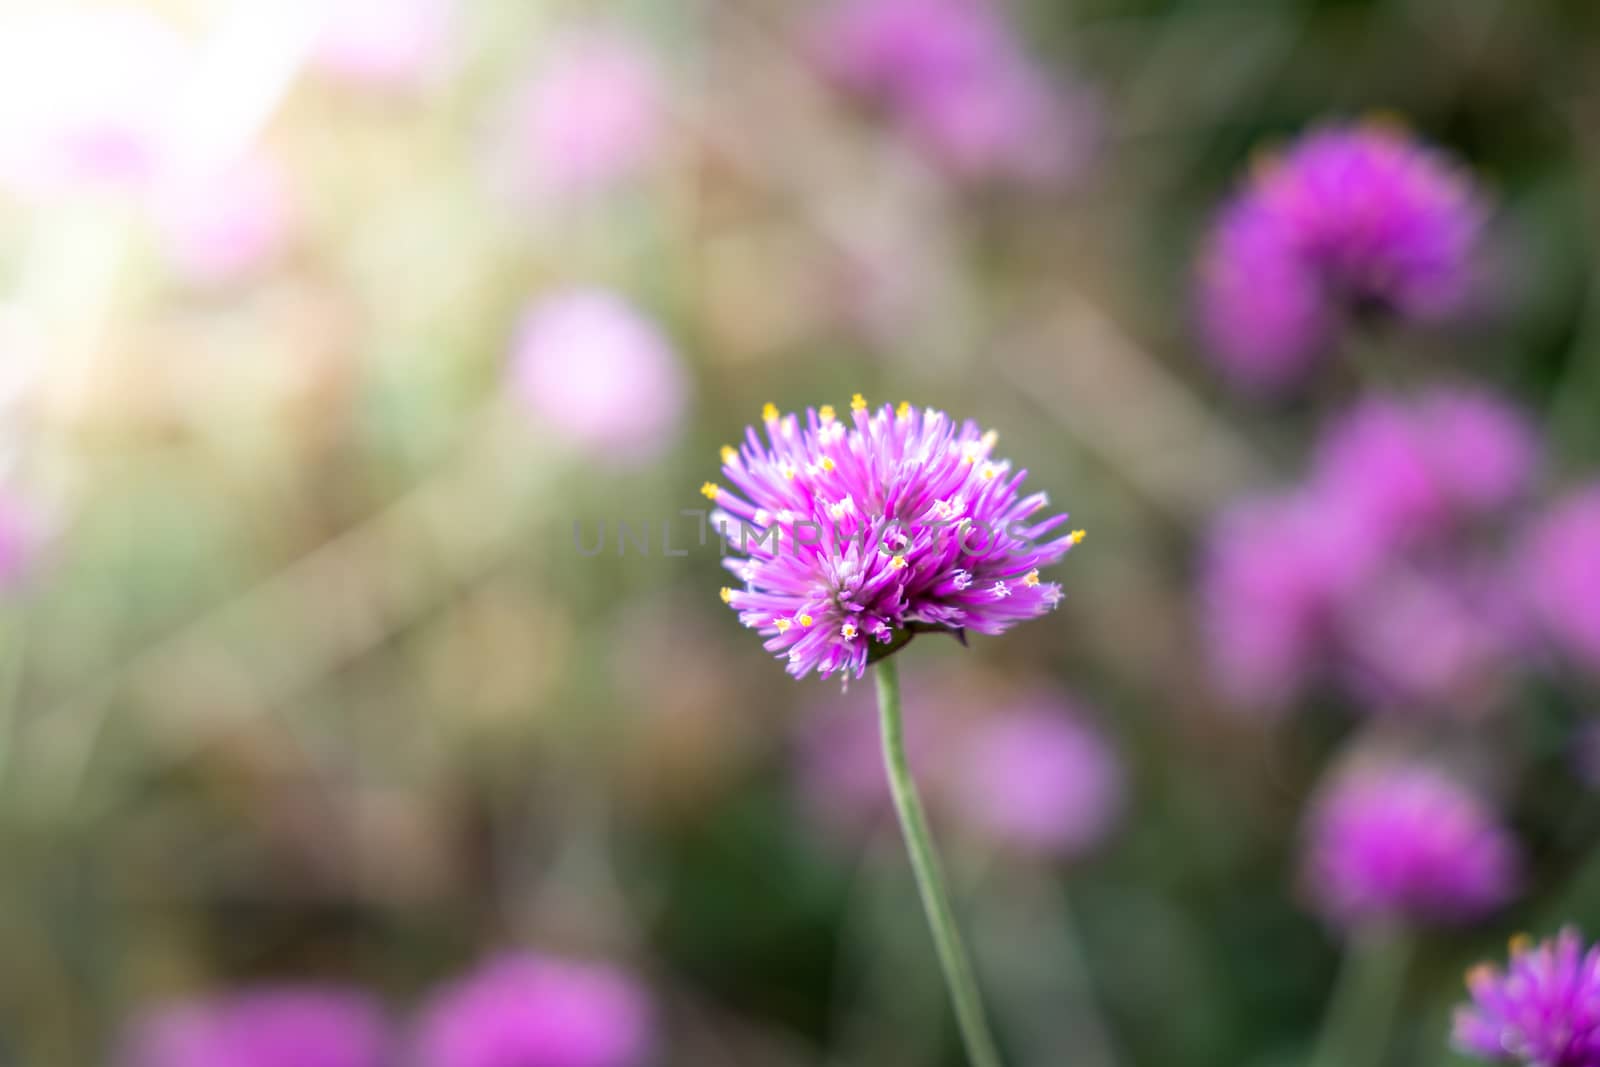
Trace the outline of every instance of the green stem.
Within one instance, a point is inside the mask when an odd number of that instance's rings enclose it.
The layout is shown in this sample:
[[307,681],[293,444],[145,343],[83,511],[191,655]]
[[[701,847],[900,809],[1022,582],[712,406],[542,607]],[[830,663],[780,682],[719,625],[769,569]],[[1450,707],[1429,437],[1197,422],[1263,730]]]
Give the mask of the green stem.
[[1382,1062],[1398,1004],[1411,951],[1411,940],[1404,931],[1384,925],[1356,931],[1349,943],[1327,1011],[1322,1032],[1311,1063],[1313,1067],[1377,1067]]
[[876,675],[885,764],[901,827],[962,1037],[972,1067],[1000,1067],[1000,1058],[988,1025],[973,970],[961,941],[928,824],[906,757],[899,679],[893,659],[878,662]]

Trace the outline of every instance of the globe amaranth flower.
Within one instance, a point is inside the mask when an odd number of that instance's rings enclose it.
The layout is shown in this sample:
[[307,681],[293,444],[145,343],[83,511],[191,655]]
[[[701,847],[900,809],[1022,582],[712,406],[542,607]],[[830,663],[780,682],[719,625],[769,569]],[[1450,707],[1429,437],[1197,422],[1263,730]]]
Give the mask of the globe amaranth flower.
[[1464,523],[1501,515],[1527,495],[1542,459],[1538,432],[1526,414],[1505,399],[1484,388],[1461,385],[1435,386],[1413,399],[1381,394],[1367,397],[1333,421],[1319,437],[1312,476],[1322,494],[1371,530],[1372,537],[1389,549],[1404,548],[1451,533]]
[[1329,678],[1354,691],[1365,705],[1462,712],[1488,706],[1499,680],[1526,647],[1528,627],[1494,536],[1528,496],[1540,468],[1540,441],[1531,421],[1513,404],[1487,389],[1449,384],[1410,397],[1370,395],[1330,422],[1317,439],[1311,471],[1301,486],[1238,501],[1220,513],[1207,540],[1200,581],[1200,622],[1215,675],[1230,698],[1253,710],[1280,710],[1314,683]]
[[1089,159],[1099,138],[1100,107],[1092,92],[1054,77],[1030,56],[998,5],[987,0],[844,0],[823,11],[816,37],[821,65],[838,84],[876,103],[935,161],[959,178],[1047,182],[1071,177]]
[[688,398],[687,380],[677,353],[656,324],[615,293],[598,289],[572,289],[548,295],[527,309],[515,340],[511,366],[512,390],[528,411],[573,445],[592,450],[607,460],[627,464],[650,459],[668,445],[679,428]]
[[386,93],[409,93],[427,88],[447,69],[457,29],[459,0],[330,0],[322,6],[323,21],[312,59],[318,69],[332,79],[353,86]]
[[1479,275],[1479,253],[1489,213],[1484,199],[1462,167],[1388,123],[1325,126],[1307,134],[1282,154],[1267,158],[1220,213],[1200,256],[1197,285],[1198,317],[1208,348],[1222,372],[1244,385],[1267,389],[1287,387],[1301,381],[1331,346],[1342,322],[1355,313],[1375,308],[1410,321],[1437,322],[1463,311]]
[[1523,936],[1512,940],[1509,963],[1504,970],[1485,964],[1470,971],[1466,980],[1472,1000],[1456,1011],[1453,1040],[1460,1051],[1489,1060],[1524,1064],[1530,1067],[1600,1067],[1600,946],[1586,949],[1581,933],[1569,926],[1552,939],[1535,944]]
[[903,404],[873,411],[858,393],[846,422],[830,406],[782,416],[770,403],[764,412],[766,443],[750,428],[743,448],[725,447],[723,471],[735,490],[707,482],[701,491],[718,506],[712,518],[741,557],[723,561],[746,584],[721,593],[744,625],[763,634],[767,650],[787,659],[790,674],[863,674],[875,647],[885,653],[924,629],[995,634],[1052,610],[1063,595],[1058,584],[1042,580],[1041,569],[1056,562],[1083,537],[1080,531],[1049,538],[1066,520],[1065,515],[1035,520],[1048,501],[1044,494],[1018,495],[1026,474],[992,455],[998,437],[970,421],[958,423],[942,412]]
[[[1071,859],[1091,850],[1111,831],[1123,806],[1124,774],[1118,755],[1081,702],[1050,687],[1000,688],[942,675],[932,677],[913,673],[906,679],[906,692],[920,712],[906,723],[906,747],[933,819],[1019,854],[1049,859]],[[892,820],[892,797],[883,773],[882,741],[871,708],[870,692],[831,695],[802,719],[796,754],[797,787],[805,810],[829,836],[852,842]]]
[[1495,812],[1477,794],[1434,768],[1414,763],[1358,763],[1337,775],[1314,802],[1309,815],[1303,876],[1305,888],[1318,912],[1342,927],[1391,922],[1446,924],[1472,922],[1506,903],[1515,891],[1520,863],[1518,846]]
[[637,1067],[648,1054],[652,1039],[651,1006],[646,992],[627,974],[610,966],[530,954],[511,954],[495,959],[442,990],[425,1010],[419,1034],[419,1067]]
[[645,41],[621,29],[598,23],[564,30],[552,41],[541,63],[513,94],[496,159],[513,194],[529,204],[552,200],[559,206],[571,195],[608,190],[643,172],[663,140],[665,87],[659,65]]
[[126,1067],[315,1067],[389,1067],[394,1048],[389,1023],[376,1001],[363,993],[335,987],[289,986],[242,991],[211,999],[182,1002],[154,1010],[135,1022],[120,1062]]
[[1600,483],[1575,492],[1560,501],[1530,526],[1519,548],[1518,572],[1530,606],[1547,637],[1576,663],[1600,673]]

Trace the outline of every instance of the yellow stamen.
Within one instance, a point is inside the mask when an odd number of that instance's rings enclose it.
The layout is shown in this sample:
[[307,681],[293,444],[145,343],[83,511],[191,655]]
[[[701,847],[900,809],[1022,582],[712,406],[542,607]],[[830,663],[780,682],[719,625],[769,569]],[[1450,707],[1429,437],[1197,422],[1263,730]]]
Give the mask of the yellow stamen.
[[848,622],[842,625],[840,633],[845,639],[853,639],[858,633],[857,627],[853,624]]
[[734,591],[728,587],[722,587],[720,590],[720,597],[724,603],[731,603],[731,599]]
[[715,501],[720,491],[719,487],[715,483],[707,481],[703,484],[700,491],[706,498]]
[[906,419],[910,417],[912,409],[909,402],[902,401],[898,406],[897,411],[897,417],[901,419]]
[[909,564],[905,556],[901,555],[897,555],[892,558],[890,568],[898,570],[907,568]]
[[724,445],[720,451],[721,458],[724,465],[732,465],[738,457],[738,453],[732,446]]
[[764,405],[762,412],[762,417],[764,421],[769,423],[777,421],[779,417],[779,411],[775,404],[769,402]]
[[797,469],[793,463],[785,463],[781,469],[783,474],[786,479],[792,481],[797,475]]
[[851,406],[852,410],[858,412],[866,410],[868,404],[862,393],[856,393],[852,395]]
[[780,617],[774,620],[775,627],[780,634],[786,633],[793,625],[789,619]]
[[825,424],[834,421],[836,414],[833,405],[823,405],[818,411],[818,416],[820,421]]
[[992,480],[998,475],[998,469],[992,464],[985,464],[981,471],[981,477],[987,481]]
[[1040,577],[1038,569],[1033,569],[1024,576],[1023,582],[1025,586],[1033,587],[1040,584]]
[[1076,545],[1082,542],[1086,536],[1086,531],[1081,529],[1070,532],[1069,540],[1072,545]]
[[1532,939],[1527,933],[1520,933],[1513,936],[1509,939],[1509,950],[1512,955],[1519,955],[1528,951],[1532,946]]
[[810,627],[814,621],[813,617],[809,614],[803,613],[796,618],[802,627]]
[[825,472],[830,472],[834,470],[836,466],[835,461],[829,457],[824,457],[820,462],[821,469]]

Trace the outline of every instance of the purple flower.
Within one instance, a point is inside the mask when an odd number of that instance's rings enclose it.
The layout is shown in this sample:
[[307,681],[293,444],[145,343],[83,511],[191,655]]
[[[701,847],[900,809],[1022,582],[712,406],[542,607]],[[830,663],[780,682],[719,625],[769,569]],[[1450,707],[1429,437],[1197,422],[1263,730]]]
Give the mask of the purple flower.
[[388,1067],[393,1048],[388,1022],[376,1001],[361,993],[338,988],[310,986],[261,989],[163,1007],[136,1021],[122,1062],[133,1067]]
[[1123,790],[1122,767],[1106,740],[1057,695],[1040,691],[975,724],[957,758],[954,806],[961,818],[991,840],[1032,853],[1068,857],[1082,853],[1098,843],[1113,824],[1121,806]]
[[1034,522],[1048,501],[1043,493],[1018,497],[1026,473],[991,455],[997,438],[970,421],[958,424],[943,412],[904,405],[872,411],[858,393],[847,425],[830,406],[784,417],[770,403],[763,414],[768,444],[751,428],[742,449],[724,448],[723,472],[742,495],[708,482],[701,489],[720,509],[713,516],[740,557],[724,561],[746,586],[721,592],[745,625],[763,634],[767,650],[787,659],[790,674],[864,673],[873,647],[908,640],[918,628],[996,634],[1050,611],[1062,596],[1059,585],[1041,580],[1040,569],[1058,561],[1082,536],[1081,531],[1043,541],[1066,520],[1065,514]]
[[[1083,854],[1101,841],[1114,824],[1123,803],[1123,772],[1117,755],[1078,702],[1047,687],[1012,693],[945,677],[912,676],[906,680],[907,699],[919,712],[906,723],[908,754],[933,817],[959,827],[985,841],[1039,857],[1068,859]],[[798,780],[804,805],[828,833],[854,841],[892,820],[892,799],[884,773],[881,740],[870,692],[831,696],[803,718],[798,750]]]
[[1243,384],[1270,390],[1301,381],[1334,341],[1340,323],[1351,313],[1374,306],[1413,321],[1435,322],[1461,312],[1477,279],[1479,249],[1489,212],[1468,176],[1446,157],[1386,124],[1335,125],[1307,133],[1282,156],[1259,165],[1241,192],[1223,208],[1201,254],[1197,293],[1201,328],[1220,369]]
[[651,1041],[651,1008],[646,992],[625,974],[609,966],[516,953],[494,960],[439,992],[425,1012],[420,1032],[420,1067],[637,1067],[648,1052]]
[[662,84],[655,60],[643,44],[623,32],[600,26],[565,31],[552,45],[543,64],[515,93],[503,143],[499,147],[507,180],[517,192],[531,199],[603,190],[636,175],[648,163],[661,140],[663,120]]
[[1600,946],[1586,951],[1581,933],[1569,926],[1556,937],[1534,945],[1526,938],[1512,939],[1509,964],[1504,971],[1486,963],[1468,973],[1467,984],[1473,1000],[1457,1009],[1453,1044],[1463,1052],[1495,1061],[1519,1063],[1534,1067],[1600,1067]]
[[164,164],[171,148],[175,120],[192,65],[192,52],[173,29],[151,13],[134,8],[74,10],[64,8],[20,19],[13,16],[0,29],[0,179],[31,196],[89,189],[139,189]]
[[1498,558],[1486,558],[1475,536],[1512,511],[1533,485],[1540,458],[1539,440],[1529,420],[1512,404],[1487,390],[1451,385],[1432,389],[1415,398],[1369,397],[1329,424],[1317,441],[1312,471],[1304,487],[1235,504],[1220,515],[1209,538],[1200,581],[1201,623],[1214,671],[1228,696],[1255,709],[1281,709],[1322,675],[1339,679],[1368,702],[1386,707],[1483,705],[1526,641],[1525,615]]
[[287,239],[293,216],[285,174],[269,156],[254,154],[208,173],[163,180],[154,195],[153,213],[162,245],[173,265],[185,278],[200,284],[220,284],[236,280],[261,267],[280,251]]
[[1086,162],[1098,137],[1099,106],[1088,91],[1056,81],[1030,58],[995,4],[982,0],[843,0],[823,15],[817,39],[822,65],[839,84],[881,105],[927,153],[959,177],[970,179],[997,178],[1044,182],[1069,177]]
[[1375,576],[1343,610],[1340,631],[1345,681],[1373,708],[1404,711],[1448,709],[1459,718],[1491,708],[1500,695],[1518,655],[1527,645],[1523,616],[1513,592],[1496,568],[1477,568],[1454,560],[1448,565],[1413,562],[1391,568]]
[[1304,873],[1305,885],[1318,911],[1345,928],[1371,922],[1458,923],[1472,922],[1506,903],[1514,893],[1520,867],[1517,844],[1495,814],[1477,795],[1435,769],[1419,764],[1361,763],[1337,775],[1314,802],[1309,815]]
[[1539,462],[1538,435],[1527,418],[1513,406],[1487,390],[1464,387],[1440,387],[1409,401],[1387,396],[1367,398],[1330,425],[1319,438],[1313,478],[1320,492],[1372,530],[1373,536],[1390,547],[1402,547],[1448,531],[1459,522],[1492,516],[1512,506],[1530,487]]
[[455,27],[457,0],[333,0],[325,6],[325,20],[314,58],[320,69],[338,81],[386,92],[408,92],[426,88],[446,67]]
[[1600,672],[1600,483],[1570,495],[1537,520],[1524,536],[1519,551],[1518,570],[1530,607],[1546,634],[1573,660]]
[[1342,602],[1369,572],[1377,553],[1365,527],[1312,493],[1291,493],[1247,500],[1228,509],[1215,523],[1204,561],[1198,598],[1204,640],[1218,680],[1229,697],[1255,709],[1280,710],[1303,690],[1320,667]]
[[577,446],[595,449],[612,460],[631,464],[654,456],[669,444],[679,428],[689,395],[685,375],[676,353],[656,325],[615,294],[603,290],[577,289],[551,294],[532,307],[523,318],[515,344],[511,371],[513,391],[531,412]]
[[0,492],[0,591],[10,591],[23,582],[33,565],[45,540],[44,524],[35,508],[18,496]]

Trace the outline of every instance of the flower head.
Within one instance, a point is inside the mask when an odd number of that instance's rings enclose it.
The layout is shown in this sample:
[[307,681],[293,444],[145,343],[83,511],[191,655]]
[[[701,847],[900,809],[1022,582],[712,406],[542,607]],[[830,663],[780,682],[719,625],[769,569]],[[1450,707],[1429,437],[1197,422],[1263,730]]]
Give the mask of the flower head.
[[388,1024],[377,1002],[363,994],[336,988],[286,987],[242,992],[213,999],[181,1003],[156,1010],[136,1023],[122,1061],[129,1067],[282,1067],[386,1067],[393,1048]]
[[530,410],[573,443],[622,462],[649,458],[667,445],[679,426],[689,392],[678,356],[655,324],[619,297],[603,290],[574,289],[548,296],[526,312],[516,341],[512,367],[513,389]]
[[597,25],[564,32],[553,44],[544,62],[515,93],[502,148],[507,177],[517,191],[533,198],[605,190],[640,172],[649,162],[662,137],[664,89],[657,62],[644,42],[622,31]]
[[1544,632],[1572,660],[1600,673],[1600,564],[1600,483],[1572,494],[1536,521],[1521,541],[1518,571],[1531,608]]
[[332,0],[326,5],[321,37],[316,44],[315,63],[327,76],[342,82],[383,92],[409,92],[427,87],[447,65],[455,31],[458,0]]
[[1582,934],[1569,926],[1556,937],[1534,945],[1525,938],[1513,939],[1508,966],[1503,970],[1487,964],[1473,969],[1466,978],[1472,1001],[1456,1010],[1454,1044],[1463,1052],[1496,1061],[1519,1063],[1534,1067],[1600,1067],[1600,946],[1585,950]]
[[517,953],[494,960],[439,992],[425,1013],[420,1034],[420,1067],[635,1067],[647,1054],[651,1037],[650,1004],[644,991],[629,976],[608,966]]
[[1474,921],[1505,903],[1514,891],[1519,868],[1518,846],[1492,810],[1477,795],[1435,769],[1419,764],[1361,764],[1339,775],[1315,803],[1309,816],[1305,885],[1319,911],[1342,927],[1377,921],[1460,923]]
[[1122,803],[1123,779],[1121,764],[1109,744],[1067,700],[1041,690],[974,724],[959,760],[955,786],[961,818],[987,838],[1027,852],[1050,856],[1074,856],[1094,847],[1113,825]]
[[[1052,610],[1062,596],[1058,584],[1028,579],[1034,570],[1057,562],[1080,538],[1056,533],[1066,515],[1035,520],[1047,502],[1044,494],[1018,495],[1026,474],[991,456],[997,438],[970,421],[960,424],[937,410],[884,406],[874,410],[857,396],[849,416],[779,415],[775,408],[765,412],[766,442],[750,429],[744,446],[722,470],[734,489],[710,486],[719,511],[713,516],[740,557],[724,561],[747,584],[727,598],[744,625],[764,634],[768,651],[787,658],[790,674],[863,674],[875,648],[902,643],[919,630],[975,631],[991,635]],[[834,508],[848,498],[851,509]]]
[[1488,214],[1483,198],[1466,175],[1446,157],[1386,123],[1328,126],[1305,135],[1281,156],[1265,161],[1221,213],[1201,255],[1197,293],[1202,331],[1221,370],[1244,384],[1264,388],[1284,387],[1301,380],[1328,348],[1342,319],[1352,313],[1373,307],[1415,321],[1437,321],[1461,311],[1477,278],[1477,256]]
[[172,150],[176,116],[193,67],[193,52],[182,36],[156,14],[134,7],[81,8],[75,5],[38,5],[34,16],[8,16],[0,30],[0,182],[29,196],[93,190],[139,191],[166,163]]
[[152,213],[163,249],[171,263],[186,280],[201,284],[226,283],[245,277],[268,262],[283,248],[292,230],[294,212],[287,176],[270,155],[253,154],[201,174],[186,174],[163,179],[152,193]]
[[1340,416],[1320,435],[1313,477],[1331,503],[1348,511],[1388,547],[1401,547],[1447,532],[1460,522],[1492,516],[1515,504],[1531,486],[1540,458],[1537,432],[1519,408],[1488,390],[1462,386],[1435,387],[1412,401],[1384,395],[1369,397]]
[[[909,675],[905,690],[919,711],[905,723],[907,752],[934,820],[961,829],[980,841],[1044,859],[1072,859],[1104,840],[1122,810],[1124,771],[1114,747],[1093,724],[1093,715],[1077,699],[1041,685],[1018,690],[968,683],[964,677]],[[883,772],[882,744],[869,693],[853,692],[828,696],[800,721],[796,768],[801,802],[828,835],[854,841],[893,818],[892,796]]]
[[1100,107],[1092,92],[1054,79],[1028,53],[997,5],[986,0],[842,0],[823,14],[818,40],[822,63],[837,83],[879,104],[927,154],[959,178],[1044,182],[1071,177],[1087,161],[1098,139]]

